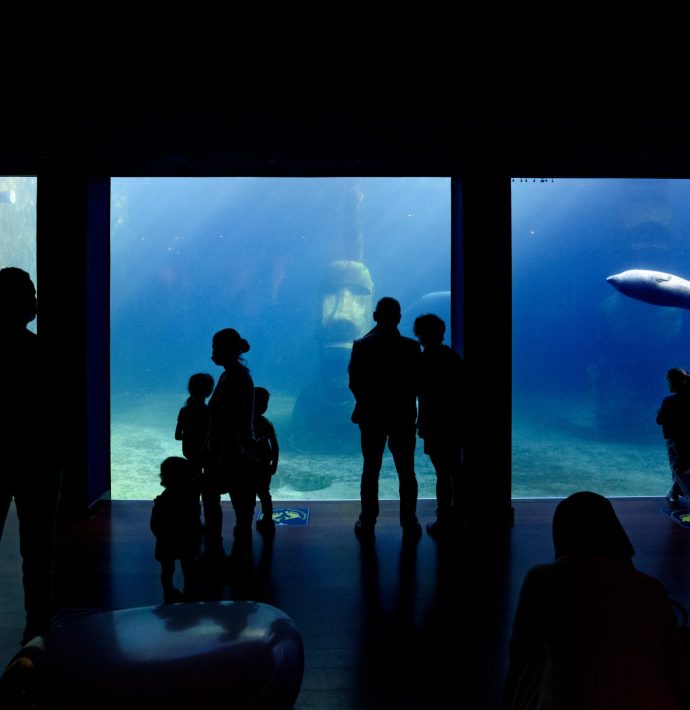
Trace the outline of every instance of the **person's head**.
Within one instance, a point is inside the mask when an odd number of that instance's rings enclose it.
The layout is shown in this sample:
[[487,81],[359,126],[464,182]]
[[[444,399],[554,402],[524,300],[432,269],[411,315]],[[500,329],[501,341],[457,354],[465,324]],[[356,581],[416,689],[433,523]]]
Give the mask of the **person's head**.
[[397,327],[401,319],[401,307],[399,302],[395,299],[391,297],[382,297],[377,303],[373,316],[374,321],[379,325],[383,327]]
[[573,494],[559,503],[554,514],[552,526],[555,555],[556,559],[567,555],[590,556],[602,556],[630,564],[635,551],[609,500],[597,493],[584,491]]
[[172,456],[163,460],[160,466],[160,485],[166,488],[183,486],[189,483],[194,477],[196,473],[195,469],[189,461],[182,457]]
[[0,269],[0,326],[4,329],[22,329],[35,319],[37,312],[36,290],[29,274],[25,271],[16,267],[8,267]]
[[213,390],[214,380],[210,374],[206,373],[195,373],[189,378],[188,385],[188,391],[191,397],[202,399],[209,397]]
[[270,393],[266,388],[258,386],[254,391],[254,409],[255,415],[263,415],[267,410],[270,397]]
[[669,390],[670,392],[677,393],[690,390],[690,374],[682,368],[672,368],[667,371],[666,378]]
[[414,322],[413,329],[414,334],[418,339],[422,346],[437,344],[441,344],[444,338],[446,327],[444,322],[441,318],[434,314],[425,314],[416,318]]
[[219,331],[214,334],[212,342],[212,354],[211,359],[216,365],[224,366],[239,359],[241,355],[249,351],[250,347],[249,343],[233,328],[227,328]]

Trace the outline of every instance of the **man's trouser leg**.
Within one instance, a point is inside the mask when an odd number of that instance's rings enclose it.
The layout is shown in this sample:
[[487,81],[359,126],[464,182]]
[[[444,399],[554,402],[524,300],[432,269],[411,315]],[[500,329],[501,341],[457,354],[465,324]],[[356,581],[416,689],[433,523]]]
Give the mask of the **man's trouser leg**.
[[221,502],[221,495],[220,488],[214,479],[214,474],[204,473],[205,479],[203,483],[201,493],[204,517],[204,545],[205,553],[210,556],[220,556],[224,555],[222,531],[223,517]]
[[375,525],[379,512],[379,503],[378,494],[379,478],[387,436],[385,431],[379,429],[360,426],[362,457],[363,455],[363,465],[360,489],[361,507],[360,519],[363,525]]
[[417,524],[416,508],[418,495],[418,485],[414,468],[414,455],[416,443],[416,432],[414,424],[399,428],[391,432],[388,438],[388,445],[391,452],[399,479],[400,513],[400,525],[405,527]]
[[15,501],[19,525],[20,549],[22,564],[24,596],[27,624],[26,634],[30,636],[41,631],[50,621],[52,614],[52,587],[55,549],[56,516],[59,496],[60,478],[60,471],[56,469],[41,476],[40,485],[31,485],[31,480],[36,481],[38,477],[33,477],[24,485],[19,485],[15,495]]

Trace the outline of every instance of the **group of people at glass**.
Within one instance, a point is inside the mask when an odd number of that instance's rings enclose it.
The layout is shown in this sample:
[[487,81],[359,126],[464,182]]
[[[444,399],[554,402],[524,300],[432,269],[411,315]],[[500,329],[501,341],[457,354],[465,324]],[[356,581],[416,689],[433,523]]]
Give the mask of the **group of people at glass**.
[[[634,550],[608,498],[583,490],[559,502],[553,517],[554,561],[532,567],[524,581],[514,619],[504,697],[504,708],[682,708],[690,702],[690,674],[687,655],[672,603],[660,581],[633,568]],[[251,346],[234,327],[226,327],[211,336],[211,362],[223,369],[217,381],[205,371],[189,375],[189,397],[179,411],[175,437],[182,442],[182,456],[167,457],[160,465],[161,494],[153,501],[150,523],[166,603],[197,601],[191,581],[194,565],[203,558],[210,565],[224,561],[222,495],[229,494],[234,514],[233,545],[229,557],[239,563],[250,554],[253,528],[266,537],[276,533],[269,482],[279,466],[279,436],[267,415],[271,393],[255,384],[243,358]],[[359,428],[362,454],[361,509],[353,528],[360,545],[375,545],[379,510],[378,481],[386,446],[391,452],[399,480],[399,517],[403,545],[416,545],[423,533],[418,519],[414,453],[419,438],[436,472],[436,516],[425,528],[437,544],[461,540],[465,530],[463,483],[464,413],[458,406],[467,377],[463,358],[444,343],[446,324],[437,314],[427,313],[415,318],[413,339],[400,334],[401,307],[395,297],[385,296],[375,304],[373,329],[353,341],[348,366],[349,386],[354,396],[353,424]],[[50,343],[26,327],[36,316],[36,291],[28,273],[15,267],[0,268],[0,327],[3,337],[0,361],[8,417],[2,431],[5,466],[0,482],[0,523],[3,527],[13,499],[19,520],[26,616],[23,644],[43,632],[51,622],[53,561],[61,463],[60,384],[49,364],[54,361]],[[675,367],[667,375],[670,392],[659,408],[657,421],[666,440],[673,483],[667,499],[672,506],[683,506],[690,491],[690,373]],[[174,587],[175,564],[180,561],[184,589]],[[257,496],[262,507],[255,519]]]

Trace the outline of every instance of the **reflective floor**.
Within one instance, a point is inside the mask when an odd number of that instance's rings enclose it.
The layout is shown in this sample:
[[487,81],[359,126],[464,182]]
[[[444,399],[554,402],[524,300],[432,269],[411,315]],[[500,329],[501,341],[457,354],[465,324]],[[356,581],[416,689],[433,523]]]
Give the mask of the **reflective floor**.
[[[242,575],[228,569],[217,591],[224,599],[251,599],[276,606],[290,616],[304,636],[305,674],[295,710],[448,707],[476,710],[497,708],[506,667],[510,626],[522,579],[531,565],[552,559],[551,518],[558,499],[514,500],[515,522],[511,529],[495,526],[490,507],[481,512],[462,543],[439,545],[425,533],[417,545],[403,545],[397,519],[398,501],[384,501],[374,546],[362,548],[352,532],[359,505],[356,501],[319,501],[280,503],[280,507],[308,508],[308,523],[279,526],[272,544],[254,534],[251,564]],[[60,609],[92,608],[119,609],[162,603],[158,564],[153,557],[153,540],[148,527],[151,504],[145,501],[116,501],[103,505],[86,520],[62,528],[57,560],[56,601]],[[614,498],[613,504],[635,547],[637,568],[661,578],[671,595],[690,605],[690,532],[661,513],[663,498]],[[20,562],[17,551],[16,520],[10,518],[0,549],[0,660],[4,665],[17,650],[22,628]],[[423,524],[433,518],[433,501],[420,501],[419,516]],[[226,551],[232,536],[233,515],[224,502]]]

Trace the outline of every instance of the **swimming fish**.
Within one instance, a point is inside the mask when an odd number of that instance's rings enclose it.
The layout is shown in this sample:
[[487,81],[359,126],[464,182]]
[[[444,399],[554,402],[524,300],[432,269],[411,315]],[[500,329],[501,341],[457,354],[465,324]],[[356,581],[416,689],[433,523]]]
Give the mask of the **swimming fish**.
[[674,307],[690,310],[690,281],[668,273],[638,269],[632,269],[606,277],[606,281],[621,293],[631,298],[655,305]]

